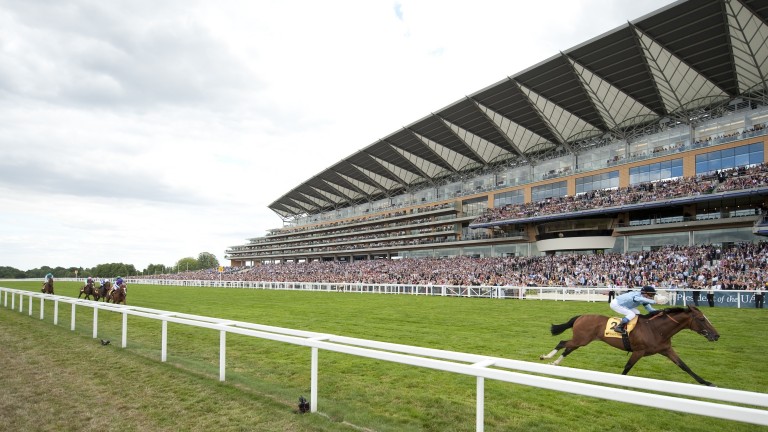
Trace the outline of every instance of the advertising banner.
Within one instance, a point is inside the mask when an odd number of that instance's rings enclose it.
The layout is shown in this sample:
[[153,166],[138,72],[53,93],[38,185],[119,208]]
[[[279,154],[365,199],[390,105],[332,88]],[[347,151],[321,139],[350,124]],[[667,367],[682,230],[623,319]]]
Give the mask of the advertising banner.
[[686,306],[688,305],[697,306],[701,308],[714,307],[755,308],[755,291],[729,291],[715,290],[712,295],[711,303],[707,297],[709,293],[707,290],[699,291],[678,291],[674,292],[668,291],[670,299],[670,304],[677,306]]

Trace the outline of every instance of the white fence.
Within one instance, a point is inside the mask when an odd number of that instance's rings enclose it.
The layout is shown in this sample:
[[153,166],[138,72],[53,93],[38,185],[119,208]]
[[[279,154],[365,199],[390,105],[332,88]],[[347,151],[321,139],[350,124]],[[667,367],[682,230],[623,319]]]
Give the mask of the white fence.
[[[293,282],[204,280],[124,278],[128,284],[140,284],[162,286],[178,286],[224,288],[290,290],[359,293],[415,295],[479,298],[573,301],[601,302],[606,301],[609,288],[604,286],[552,287],[506,286],[482,286],[395,284],[333,283]],[[755,295],[758,291],[746,290],[718,290],[714,292],[716,307],[751,308],[755,306]],[[705,289],[691,289],[681,290],[658,287],[658,291],[668,295],[671,305],[707,304],[706,294],[712,291]],[[85,282],[85,278],[59,278],[63,281]],[[616,288],[617,294],[624,292],[627,288]],[[18,279],[15,281],[28,281],[28,279]]]
[[[125,305],[117,305],[0,287],[2,306],[22,313],[26,310],[32,317],[35,299],[39,300],[39,318],[44,320],[46,303],[53,303],[53,324],[58,325],[59,303],[71,304],[71,330],[75,329],[77,306],[93,309],[93,338],[98,338],[98,317],[100,311],[122,314],[122,334],[121,347],[128,347],[128,315],[158,320],[161,325],[161,361],[166,362],[168,337],[167,326],[169,322],[220,331],[219,364],[219,381],[226,381],[226,339],[228,333],[237,334],[308,347],[311,351],[311,365],[310,401],[312,413],[318,410],[318,397],[319,351],[323,350],[426,368],[476,377],[476,431],[484,431],[484,380],[489,379],[604,399],[632,401],[633,404],[760,425],[768,425],[768,410],[731,405],[742,404],[759,407],[768,407],[767,394],[673,382],[578,369],[493,357],[395,344],[242,322]],[[645,391],[653,391],[682,396],[691,396],[727,403],[717,403],[649,393]],[[603,386],[607,384],[643,390],[629,390]],[[575,379],[597,384],[570,381],[561,378]]]
[[[556,287],[505,286],[478,286],[398,284],[333,283],[250,281],[196,280],[137,279],[127,279],[128,283],[155,285],[257,289],[296,290],[360,293],[420,295],[459,297],[473,297],[486,298],[597,302],[606,301],[609,288],[601,286]],[[696,289],[677,290],[659,287],[658,290],[669,296],[671,305],[706,304],[705,294],[712,293],[716,296],[714,300],[718,307],[749,308],[754,307],[754,297],[757,292],[749,290],[719,290],[715,291]],[[616,288],[617,293],[625,292],[626,288]],[[84,279],[64,279],[69,280],[84,281]]]

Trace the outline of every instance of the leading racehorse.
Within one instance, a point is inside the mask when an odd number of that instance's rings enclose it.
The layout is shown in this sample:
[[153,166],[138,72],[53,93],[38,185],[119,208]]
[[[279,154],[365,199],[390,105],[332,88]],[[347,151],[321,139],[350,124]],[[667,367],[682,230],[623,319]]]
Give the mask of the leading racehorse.
[[701,384],[713,386],[711,382],[706,381],[693,372],[680,358],[671,345],[671,338],[683,329],[689,329],[704,336],[710,341],[717,341],[720,335],[703,313],[696,307],[690,306],[686,308],[679,307],[663,309],[648,315],[639,315],[633,330],[629,331],[627,347],[622,339],[609,325],[611,318],[600,315],[583,315],[574,317],[566,323],[551,326],[551,335],[558,335],[569,328],[573,328],[573,339],[560,341],[550,353],[540,356],[540,359],[552,358],[559,350],[565,348],[562,354],[553,364],[557,365],[571,352],[596,340],[600,340],[616,348],[632,352],[621,375],[626,375],[640,358],[656,354],[664,355]]

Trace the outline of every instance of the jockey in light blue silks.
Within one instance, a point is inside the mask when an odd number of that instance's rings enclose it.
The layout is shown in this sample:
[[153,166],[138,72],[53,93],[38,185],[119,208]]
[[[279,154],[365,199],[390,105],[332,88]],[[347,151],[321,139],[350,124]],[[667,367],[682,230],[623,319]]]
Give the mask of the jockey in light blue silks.
[[651,286],[643,286],[640,291],[630,291],[619,296],[612,300],[610,304],[611,309],[618,313],[624,315],[620,323],[615,327],[615,331],[622,334],[626,334],[626,326],[639,312],[638,308],[641,304],[650,314],[657,311],[650,305],[657,303],[654,298],[656,294],[655,288]]
[[46,288],[47,284],[50,284],[50,293],[53,294],[53,276],[50,272],[45,275],[43,285],[41,292],[46,293]]

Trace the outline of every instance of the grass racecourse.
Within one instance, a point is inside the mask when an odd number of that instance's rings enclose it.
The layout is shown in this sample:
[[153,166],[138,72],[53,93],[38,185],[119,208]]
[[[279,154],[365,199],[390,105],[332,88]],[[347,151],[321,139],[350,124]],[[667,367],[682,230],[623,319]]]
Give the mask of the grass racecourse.
[[[319,351],[319,414],[297,414],[298,396],[310,397],[310,349],[232,334],[227,336],[227,382],[218,382],[219,332],[168,323],[168,362],[160,362],[160,322],[129,316],[128,348],[120,348],[121,314],[99,313],[99,337],[114,342],[106,347],[91,337],[93,313],[80,306],[75,331],[69,331],[71,307],[59,307],[59,325],[53,326],[53,306],[46,304],[45,319],[39,320],[39,301],[35,300],[33,315],[0,305],[0,431],[474,431],[476,378],[323,351]],[[558,337],[549,335],[549,326],[583,313],[612,314],[605,302],[596,303],[452,298],[417,296],[130,285],[128,303],[132,305],[403,344],[537,362],[539,355],[549,352],[561,338],[571,338],[571,330]],[[485,380],[485,431],[743,431],[768,430],[759,426]],[[683,359],[697,374],[721,387],[760,392],[768,391],[767,348],[768,311],[754,309],[702,308],[722,336],[716,343],[687,330],[675,336],[673,345]],[[620,373],[628,355],[598,341],[573,353],[562,366]],[[690,383],[695,381],[662,356],[642,358],[630,375]],[[57,281],[56,294],[77,297],[80,284]],[[40,282],[0,282],[0,286],[39,291]]]

